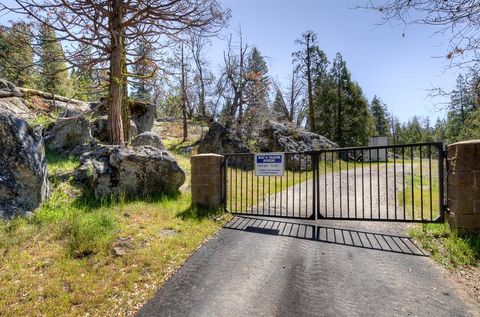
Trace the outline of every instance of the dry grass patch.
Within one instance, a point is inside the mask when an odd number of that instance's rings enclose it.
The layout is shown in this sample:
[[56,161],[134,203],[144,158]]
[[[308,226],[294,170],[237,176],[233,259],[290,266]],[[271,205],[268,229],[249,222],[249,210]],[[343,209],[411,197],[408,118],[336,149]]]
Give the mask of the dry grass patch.
[[[216,210],[204,210],[192,208],[190,194],[184,193],[135,201],[121,200],[98,202],[82,196],[78,190],[68,183],[60,181],[57,177],[71,171],[77,164],[75,160],[49,155],[49,167],[54,186],[52,196],[35,214],[27,218],[19,218],[9,222],[0,221],[0,316],[130,316],[155,293],[156,289],[209,237],[217,231],[227,219]],[[180,157],[180,165],[189,171],[187,157]]]

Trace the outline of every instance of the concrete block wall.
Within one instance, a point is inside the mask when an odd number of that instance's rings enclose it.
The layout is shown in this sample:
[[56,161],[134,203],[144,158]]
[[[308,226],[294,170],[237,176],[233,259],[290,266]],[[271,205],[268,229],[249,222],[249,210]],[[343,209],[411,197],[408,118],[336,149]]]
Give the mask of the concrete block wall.
[[448,166],[447,195],[447,218],[450,226],[462,232],[480,232],[480,140],[471,140],[448,145],[448,151],[447,162]]
[[206,207],[218,207],[222,202],[222,192],[223,180],[222,169],[224,158],[222,155],[214,154],[199,154],[191,157],[191,183],[192,203],[198,205]]

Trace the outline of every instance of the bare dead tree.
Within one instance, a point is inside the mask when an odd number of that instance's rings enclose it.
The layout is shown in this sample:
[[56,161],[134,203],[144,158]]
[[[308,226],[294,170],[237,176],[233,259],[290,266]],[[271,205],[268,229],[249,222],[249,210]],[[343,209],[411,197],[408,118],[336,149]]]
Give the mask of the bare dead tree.
[[188,137],[187,114],[188,97],[187,90],[187,82],[186,61],[184,51],[184,45],[182,42],[181,47],[181,60],[180,58],[181,66],[181,91],[182,111],[183,133],[183,141],[186,141]]
[[479,34],[480,28],[480,1],[476,0],[378,0],[371,0],[365,6],[359,7],[378,11],[383,15],[382,22],[387,24],[391,21],[399,21],[406,26],[410,24],[422,24],[438,27],[434,33],[448,37],[448,46],[446,56],[451,61],[456,57],[465,56],[464,60],[452,63],[458,66],[475,63],[479,62],[480,38]]
[[292,73],[290,79],[290,83],[288,93],[287,92],[288,102],[289,120],[293,123],[297,115],[300,110],[300,103],[299,98],[301,97],[304,86],[302,81],[298,79],[298,70],[293,66]]
[[200,35],[191,34],[189,44],[192,56],[194,62],[196,67],[196,71],[195,82],[197,86],[198,112],[199,116],[204,120],[207,118],[206,105],[206,93],[207,95],[206,87],[208,79],[205,73],[206,72],[205,68],[207,63],[204,54],[204,49],[207,43],[207,38]]
[[15,6],[10,7],[0,2],[0,12],[8,12],[28,17],[32,20],[49,26],[56,32],[58,39],[66,44],[65,56],[67,61],[75,67],[83,52],[79,48],[80,43],[91,48],[90,56],[92,65],[96,65],[109,70],[109,86],[108,105],[109,131],[112,144],[125,145],[126,141],[124,133],[122,105],[129,104],[125,89],[128,78],[135,77],[135,74],[130,74],[127,67],[129,63],[128,56],[131,47],[140,39],[153,44],[158,51],[178,40],[180,34],[186,31],[213,34],[219,31],[225,24],[231,14],[216,0],[109,0],[98,2],[87,0],[14,0]]
[[313,96],[314,82],[317,78],[319,76],[324,74],[327,63],[326,55],[320,49],[316,43],[317,35],[312,31],[308,31],[302,34],[301,38],[298,39],[294,42],[302,48],[300,50],[292,54],[293,61],[306,84],[307,92],[308,114],[308,123],[310,130],[314,130],[316,126]]
[[226,126],[230,127],[235,119],[239,126],[241,124],[242,120],[244,101],[250,97],[245,95],[247,86],[249,82],[253,81],[256,78],[246,71],[246,58],[249,47],[243,41],[243,37],[240,30],[239,35],[239,44],[237,48],[238,53],[234,52],[234,48],[231,35],[228,41],[227,51],[224,52],[224,64],[218,86],[221,87],[219,91],[225,99],[230,100],[230,102],[226,111]]

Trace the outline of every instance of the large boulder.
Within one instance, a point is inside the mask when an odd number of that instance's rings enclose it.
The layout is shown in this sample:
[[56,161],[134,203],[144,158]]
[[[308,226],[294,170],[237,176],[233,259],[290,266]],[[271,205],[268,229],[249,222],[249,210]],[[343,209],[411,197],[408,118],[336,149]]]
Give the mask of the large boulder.
[[10,114],[0,113],[0,218],[6,219],[10,219],[16,216],[22,216],[34,211],[49,195],[50,189],[50,185],[47,176],[47,166],[45,158],[45,150],[43,140],[40,132],[31,128],[25,121]]
[[[298,152],[298,153],[311,151],[326,150],[338,148],[338,145],[325,137],[321,135],[309,132],[290,123],[282,123],[271,121],[267,121],[260,131],[259,135],[258,144],[261,151],[266,152]],[[306,156],[294,153],[286,156],[286,168],[293,170],[299,169],[302,170],[309,170],[312,166],[312,161],[310,156]],[[330,153],[329,159],[334,160],[337,155]]]
[[339,146],[334,142],[321,135],[310,132],[289,123],[282,123],[271,121],[267,121],[264,127],[260,131],[259,140],[259,144],[261,151],[270,152],[299,152],[334,149]]
[[251,151],[246,145],[232,130],[228,129],[216,121],[209,124],[209,131],[194,145],[198,146],[197,151],[199,154],[204,153],[229,154],[227,153],[251,153]]
[[144,132],[135,137],[132,141],[132,146],[136,147],[141,146],[150,146],[157,149],[162,150],[164,150],[164,146],[161,139],[160,135],[154,132]]
[[37,90],[19,87],[8,81],[0,79],[0,112],[13,114],[17,117],[27,120],[35,119],[40,114],[52,114],[54,111],[60,113],[60,116],[67,117],[76,115],[91,110],[90,106],[88,103],[70,98],[60,96]]
[[13,83],[3,79],[0,79],[0,98],[13,97],[22,97],[22,94]]
[[18,97],[9,97],[5,98],[0,98],[0,113],[6,113],[11,114],[18,118],[26,120],[30,120],[35,118],[36,114],[30,109],[29,104],[25,99]]
[[47,105],[49,109],[54,109],[52,110],[60,113],[60,117],[71,117],[79,115],[86,112],[90,110],[90,107],[88,103],[78,101],[76,102],[71,102],[64,100],[42,99],[43,103]]
[[154,123],[156,112],[156,107],[154,104],[137,101],[130,101],[130,112],[131,118],[135,123],[139,134],[145,132],[151,131]]
[[75,173],[75,180],[86,188],[92,190],[96,198],[106,198],[114,196],[124,195],[128,197],[141,197],[177,191],[181,185],[185,182],[185,172],[180,168],[175,159],[168,152],[159,150],[148,146],[143,147],[127,148],[116,146],[108,146],[99,146],[93,151],[85,154],[81,156],[81,166]]
[[75,115],[91,110],[90,104],[86,102],[63,96],[55,95],[50,93],[37,90],[19,87],[18,89],[23,95],[25,99],[29,101],[30,107],[35,110],[43,110],[49,112],[55,111],[61,113],[69,114],[70,115],[74,114]]
[[25,99],[21,98],[23,95],[14,84],[10,82],[0,78],[0,113],[5,113],[12,114],[16,117],[21,119],[28,120],[35,118],[34,114],[29,107],[28,103]]
[[45,142],[48,149],[63,154],[77,154],[83,152],[83,150],[74,151],[75,148],[82,148],[87,144],[87,148],[90,148],[90,144],[92,144],[94,140],[91,134],[91,127],[90,122],[86,119],[82,117],[74,119],[61,119],[57,121],[48,128],[45,133]]
[[[156,113],[156,106],[153,104],[136,100],[129,100],[129,104],[130,118],[134,122],[137,129],[138,134],[152,130],[155,119]],[[100,100],[99,102],[91,103],[91,107],[95,109],[93,115],[97,117],[106,116],[108,112],[108,104],[106,100]]]
[[[94,119],[91,124],[91,132],[92,136],[98,140],[103,143],[108,143],[109,141],[108,124],[108,118],[105,114],[104,116],[100,116]],[[137,136],[137,127],[134,121],[130,119],[130,135],[132,138],[136,136]]]

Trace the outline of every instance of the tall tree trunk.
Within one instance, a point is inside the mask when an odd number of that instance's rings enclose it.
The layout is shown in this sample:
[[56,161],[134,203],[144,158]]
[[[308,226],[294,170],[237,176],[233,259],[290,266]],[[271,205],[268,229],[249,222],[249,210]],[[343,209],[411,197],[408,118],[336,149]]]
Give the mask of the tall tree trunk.
[[[125,145],[128,145],[129,141],[131,137],[130,132],[130,111],[128,93],[128,83],[126,79],[127,69],[126,55],[126,51],[124,48],[123,50],[122,69],[123,74],[122,79],[123,77],[123,91],[122,114],[122,120],[124,136]],[[122,45],[123,48],[126,46]],[[124,37],[123,42],[124,44]]]
[[200,57],[194,55],[195,62],[197,66],[199,81],[200,86],[199,89],[198,95],[199,101],[199,113],[203,121],[204,120],[205,120],[207,116],[206,111],[205,94],[206,95],[205,89],[205,85],[203,73],[203,66],[202,68]]
[[241,129],[243,113],[243,87],[244,89],[243,83],[245,79],[244,78],[244,59],[243,38],[241,32],[240,34],[240,52],[239,59],[240,57],[239,66],[240,67],[239,74],[239,85],[238,83],[239,91],[238,107],[239,111],[238,114],[237,127],[239,131]]
[[[241,110],[239,105],[241,97],[241,93],[237,90],[234,91],[234,96],[232,102],[229,106],[229,108],[227,111],[227,115],[225,127],[229,130],[231,128],[236,117],[237,110]],[[238,125],[238,120],[237,123]]]
[[313,93],[311,67],[311,62],[310,41],[310,36],[308,36],[307,39],[307,80],[309,111],[309,117],[310,131],[314,131],[315,129],[315,119],[314,114],[313,97]]
[[239,109],[238,114],[238,121],[237,119],[238,126],[239,128],[242,124],[243,116],[243,105],[242,94],[240,93],[239,103],[239,107],[237,108]]
[[295,68],[292,73],[291,85],[290,102],[289,121],[293,123],[294,119],[294,115],[295,97]]
[[337,129],[336,134],[337,134],[336,138],[338,143],[343,146],[343,137],[342,133],[343,119],[342,106],[341,93],[340,82],[338,82],[337,91]]
[[202,117],[202,118],[204,121],[207,117],[206,111],[205,96],[206,95],[205,90],[205,85],[203,75],[203,71],[201,67],[199,67],[199,76],[200,84],[199,103],[200,113]]
[[183,128],[183,141],[186,141],[188,137],[187,116],[187,110],[186,89],[186,81],[184,53],[184,47],[182,43],[181,50],[181,76],[182,104]]
[[113,0],[113,13],[110,19],[111,35],[110,72],[110,85],[109,108],[108,117],[110,140],[111,144],[124,146],[125,142],[122,118],[123,87],[123,68],[122,63],[124,55],[122,22],[123,16],[122,8],[123,2],[122,0]]

